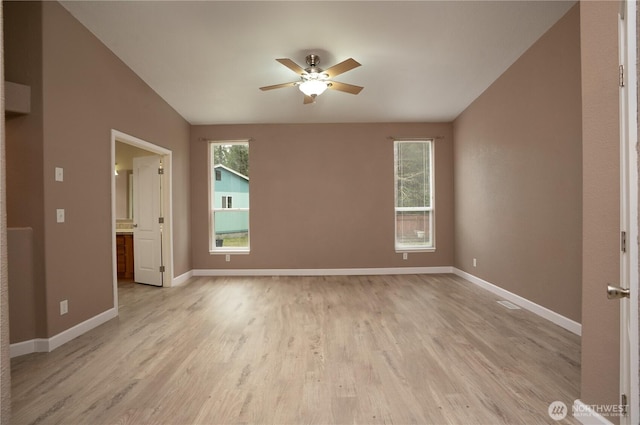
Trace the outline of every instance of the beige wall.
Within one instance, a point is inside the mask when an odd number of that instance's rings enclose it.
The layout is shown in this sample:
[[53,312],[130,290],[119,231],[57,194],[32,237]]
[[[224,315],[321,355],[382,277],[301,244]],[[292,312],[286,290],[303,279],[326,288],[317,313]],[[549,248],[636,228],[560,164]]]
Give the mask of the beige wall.
[[[112,268],[111,184],[113,169],[111,155],[111,129],[116,129],[173,151],[174,273],[178,275],[191,269],[189,219],[189,124],[183,119],[61,6],[54,2],[35,3],[9,2],[7,9],[6,63],[7,73],[29,74],[40,72],[33,81],[16,81],[32,85],[36,110],[16,125],[26,136],[17,142],[8,131],[7,144],[16,145],[17,153],[8,147],[8,192],[21,195],[9,197],[7,204],[15,226],[33,226],[43,256],[36,263],[45,267],[41,287],[36,288],[36,295],[46,301],[37,320],[42,329],[34,337],[50,337],[113,307]],[[21,176],[36,174],[34,188],[21,188],[25,183]],[[54,167],[63,167],[65,180],[61,183],[54,181]],[[65,208],[66,223],[55,223],[56,208]],[[59,301],[69,299],[69,314],[59,316]],[[29,24],[13,23],[14,17]],[[36,50],[25,48],[31,41]],[[25,140],[31,143],[28,147],[19,144]]]
[[[11,392],[9,351],[8,294],[8,271],[6,229],[6,177],[5,172],[6,168],[5,157],[5,122],[0,123],[0,424],[9,424],[11,413]],[[4,63],[3,32],[3,6],[0,2],[0,81],[4,81]],[[0,114],[4,115],[4,85],[0,85],[0,98],[2,102],[0,108]]]
[[38,318],[44,316],[38,312],[34,301],[37,295],[34,283],[34,271],[37,267],[34,263],[34,245],[35,241],[33,229],[28,227],[25,228],[9,228],[7,232],[8,280],[10,284],[9,297],[11,301],[11,305],[9,317],[11,341],[26,341],[34,338]]
[[583,153],[583,261],[583,283],[582,302],[583,320],[581,400],[587,404],[618,404],[619,364],[619,302],[609,301],[606,297],[606,282],[619,282],[619,146],[617,20],[618,2],[583,1],[581,5]]
[[[18,228],[33,228],[33,237],[31,258],[34,268],[31,274],[31,280],[22,280],[20,284],[9,284],[11,317],[11,343],[46,336],[44,224],[43,147],[42,51],[42,4],[35,2],[4,2],[5,58],[5,76],[8,81],[29,85],[31,89],[31,113],[27,115],[6,117],[7,197],[7,227]],[[21,267],[22,255],[29,254],[10,247],[9,266]]]
[[[300,269],[451,266],[453,259],[453,176],[451,124],[302,124],[298,125],[241,125],[193,126],[191,132],[193,269],[280,269]],[[222,140],[251,138],[250,148],[251,234],[251,254],[235,255],[228,263],[222,255],[210,255],[208,241],[207,144],[199,138]],[[436,253],[411,253],[406,261],[394,249],[393,142],[389,137],[444,137],[437,140],[435,148],[436,220]]]
[[[113,54],[57,3],[45,2],[43,6],[44,126],[44,186],[46,278],[49,335],[53,335],[112,306],[111,181],[113,166],[110,154],[110,129],[116,129],[173,151],[174,274],[190,271],[189,212],[189,162],[188,147],[189,125]],[[54,182],[53,171],[57,165],[65,168],[65,183]],[[66,208],[66,224],[60,225],[55,222],[55,208]],[[58,306],[61,299],[69,299],[69,315],[59,316]]]
[[[454,121],[455,154],[455,266],[573,320],[581,322],[581,273],[582,191],[580,61],[580,22],[579,7],[575,6],[545,34]],[[472,265],[473,257],[477,259],[477,268]]]

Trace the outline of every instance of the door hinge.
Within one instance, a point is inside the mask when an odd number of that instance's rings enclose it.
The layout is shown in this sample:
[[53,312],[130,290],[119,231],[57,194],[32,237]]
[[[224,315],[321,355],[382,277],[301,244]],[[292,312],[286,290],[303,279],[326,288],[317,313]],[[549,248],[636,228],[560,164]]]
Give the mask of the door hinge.
[[624,416],[628,415],[627,414],[628,408],[628,399],[626,394],[621,394],[620,399],[620,407],[621,411],[620,413]]
[[623,87],[625,86],[624,73],[624,65],[619,65],[619,87]]
[[164,217],[159,217],[159,224],[164,224]]
[[626,251],[626,247],[627,243],[626,238],[626,231],[621,231],[621,235],[620,246],[621,252],[625,253]]
[[163,265],[159,267],[159,272],[164,273],[165,271],[165,266]]
[[164,170],[161,166],[159,169],[158,167],[158,173],[159,175],[163,175],[164,174]]

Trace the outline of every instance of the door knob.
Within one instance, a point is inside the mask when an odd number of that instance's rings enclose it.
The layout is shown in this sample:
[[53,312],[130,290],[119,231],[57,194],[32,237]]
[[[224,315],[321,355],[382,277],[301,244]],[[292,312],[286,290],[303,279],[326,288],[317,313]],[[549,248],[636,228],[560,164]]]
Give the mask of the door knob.
[[607,287],[607,298],[610,299],[615,299],[628,298],[630,297],[630,293],[629,289],[625,289],[620,287],[609,285]]

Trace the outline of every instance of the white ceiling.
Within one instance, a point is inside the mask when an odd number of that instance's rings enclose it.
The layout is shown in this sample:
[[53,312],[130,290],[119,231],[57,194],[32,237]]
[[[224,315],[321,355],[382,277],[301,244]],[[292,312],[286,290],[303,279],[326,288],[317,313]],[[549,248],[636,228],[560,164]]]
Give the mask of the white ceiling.
[[[191,124],[361,122],[433,122],[453,120],[573,5],[574,1],[522,1],[280,1],[116,1],[62,1],[63,5]],[[299,80],[296,74],[277,62],[275,58],[290,58],[305,68],[305,56],[310,53],[318,54],[325,69],[352,56],[363,66],[337,76],[335,81],[364,86],[364,90],[358,95],[329,90],[317,98],[316,104],[303,105],[303,95],[297,88],[291,87],[262,92],[258,87]]]

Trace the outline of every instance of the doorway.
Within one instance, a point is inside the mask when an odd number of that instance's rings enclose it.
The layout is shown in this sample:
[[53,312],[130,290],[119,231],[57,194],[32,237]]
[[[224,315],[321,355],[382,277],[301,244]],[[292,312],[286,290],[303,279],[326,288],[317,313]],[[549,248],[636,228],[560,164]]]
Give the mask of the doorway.
[[[172,151],[116,130],[111,131],[111,163],[113,168],[112,177],[112,240],[113,274],[114,308],[118,309],[118,241],[116,235],[125,222],[129,221],[133,225],[133,208],[135,191],[128,189],[133,187],[133,166],[121,163],[116,158],[116,145],[136,153],[132,154],[139,157],[150,156],[157,157],[161,164],[161,178],[163,182],[160,187],[159,199],[161,203],[160,207],[162,211],[162,237],[158,239],[156,249],[161,253],[163,260],[162,264],[163,268],[162,277],[158,286],[171,286],[173,275],[173,259],[171,191]],[[126,188],[126,195],[122,195],[122,187]],[[117,183],[120,187],[116,188]]]

